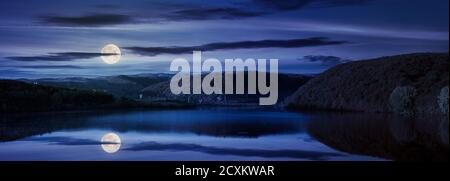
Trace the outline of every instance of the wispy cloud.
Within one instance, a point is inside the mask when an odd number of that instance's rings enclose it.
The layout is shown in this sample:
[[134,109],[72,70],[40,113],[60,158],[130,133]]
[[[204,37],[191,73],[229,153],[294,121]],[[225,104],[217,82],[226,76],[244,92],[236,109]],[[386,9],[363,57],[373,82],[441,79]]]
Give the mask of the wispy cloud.
[[[110,13],[121,8],[120,6],[112,4],[101,4],[94,6],[102,12],[95,14],[85,14],[77,16],[67,16],[63,15],[43,16],[40,17],[41,22],[48,25],[76,27],[96,27],[112,25],[139,23],[153,23],[204,20],[231,19],[236,19],[261,16],[275,13],[283,11],[298,10],[309,6],[316,7],[330,7],[354,5],[359,4],[363,4],[372,0],[285,0],[281,1],[265,0],[250,0],[246,1],[222,6],[212,5],[208,3],[193,4],[173,3],[161,2],[149,4],[145,9],[136,8],[133,10],[134,14],[120,14]],[[107,13],[103,12],[106,10],[111,11]]]
[[5,57],[8,59],[18,61],[71,61],[81,59],[89,59],[98,57],[103,56],[111,56],[116,54],[91,53],[85,52],[64,52],[62,53],[49,53],[48,55],[34,56],[17,56]]
[[308,55],[298,59],[299,61],[307,63],[318,63],[324,65],[328,65],[332,66],[344,63],[351,61],[349,60],[334,56],[313,55]]
[[231,50],[236,49],[246,49],[269,48],[290,48],[311,47],[315,46],[336,45],[348,43],[345,41],[339,41],[329,40],[328,38],[320,37],[315,37],[313,38],[300,39],[278,40],[269,40],[251,41],[229,42],[225,42],[213,43],[196,46],[179,46],[157,47],[127,47],[123,48],[138,54],[148,56],[155,56],[161,54],[184,54],[191,53],[196,50],[201,51]]
[[188,9],[177,9],[167,12],[158,12],[159,10],[154,14],[145,17],[119,14],[90,14],[78,16],[46,16],[40,17],[41,23],[48,25],[72,27],[99,27],[112,25],[129,24],[157,23],[166,22],[173,22],[197,20],[231,19],[260,16],[266,14],[265,12],[249,11],[243,10],[236,8],[190,8]]
[[33,141],[44,142],[59,145],[78,146],[88,145],[92,145],[111,144],[117,144],[119,143],[111,142],[103,142],[95,140],[67,137],[54,136],[52,137],[33,137],[25,139],[25,141]]
[[361,5],[373,0],[284,0],[280,1],[280,0],[276,1],[272,0],[253,0],[252,2],[258,5],[268,8],[280,11],[285,11],[296,10],[304,8],[311,6],[312,7],[336,7],[354,5]]
[[[147,56],[154,56],[162,54],[188,54],[193,52],[191,51],[214,51],[223,50],[246,49],[273,48],[295,48],[319,46],[334,45],[338,45],[347,43],[349,42],[343,41],[329,40],[328,38],[320,37],[315,37],[311,38],[301,39],[277,40],[244,41],[234,42],[224,42],[212,43],[195,46],[178,46],[156,47],[140,47],[136,46],[132,47],[125,47],[123,48],[137,54]],[[104,56],[111,56],[116,54],[109,54],[86,52],[63,52],[59,53],[50,53],[46,55],[30,56],[16,56],[4,57],[11,60],[31,62],[32,61],[70,61],[82,59],[89,59]]]
[[73,17],[61,16],[47,16],[41,17],[42,22],[46,24],[56,25],[61,26],[100,26],[111,25],[122,24],[131,23],[133,22],[133,18],[129,16],[125,15],[117,14],[89,14],[91,15],[86,15]]
[[83,69],[83,67],[72,65],[27,65],[23,66],[17,66],[17,68],[21,68],[38,69]]
[[168,21],[173,21],[194,20],[198,20],[219,19],[232,19],[246,17],[251,17],[260,16],[268,13],[253,11],[248,11],[236,8],[196,8],[194,9],[186,9],[175,11],[162,18]]
[[[406,39],[427,40],[431,40],[448,41],[449,37],[448,31],[442,30],[437,30],[422,28],[413,28],[405,29],[401,27],[392,26],[380,27],[372,25],[355,25],[343,23],[335,23],[316,21],[312,21],[304,20],[306,21],[290,20],[268,20],[270,21],[264,20],[266,21],[256,21],[264,26],[272,26],[269,28],[276,30],[288,31],[303,32],[311,32],[323,34],[334,34],[355,36],[368,37],[373,37],[377,38],[381,37],[386,38],[399,38]],[[250,29],[257,29],[249,25],[245,25],[244,23],[243,27]]]

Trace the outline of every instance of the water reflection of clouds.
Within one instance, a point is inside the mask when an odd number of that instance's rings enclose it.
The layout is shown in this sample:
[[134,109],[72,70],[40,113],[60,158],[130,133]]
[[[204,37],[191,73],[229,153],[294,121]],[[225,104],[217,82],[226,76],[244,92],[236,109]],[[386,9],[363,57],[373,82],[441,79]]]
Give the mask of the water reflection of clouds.
[[104,135],[103,135],[102,139],[99,141],[91,139],[77,138],[68,137],[62,136],[50,136],[32,137],[24,139],[24,141],[32,141],[43,142],[55,145],[76,146],[84,146],[97,145],[101,145],[102,149],[107,153],[115,153],[119,150],[121,146],[121,142],[120,137],[116,134],[112,133],[108,133]]
[[[206,146],[198,144],[180,143],[162,143],[151,141],[145,142],[137,143],[127,148],[121,149],[125,151],[161,151],[178,152],[189,151],[214,155],[221,155],[240,156],[251,157],[274,158],[289,158],[296,159],[319,160],[326,160],[330,157],[346,156],[340,153],[302,150],[286,149],[275,150],[263,149],[255,149],[247,148],[243,149],[239,148],[231,148],[211,146]],[[76,138],[60,136],[43,136],[41,137],[34,137],[28,138],[23,141],[33,141],[44,142],[57,145],[78,146],[101,145],[103,150],[108,153],[114,153],[118,151],[122,143],[113,140],[109,141],[106,140],[100,141],[89,139]],[[108,149],[104,149],[106,145]],[[104,135],[105,136],[111,133],[109,133]]]
[[[0,130],[3,134],[0,138],[0,142],[5,141],[17,140],[32,136],[40,135],[53,132],[65,132],[62,130],[105,130],[117,132],[138,132],[142,134],[164,133],[168,132],[187,133],[193,133],[197,135],[204,135],[218,137],[241,138],[256,138],[267,136],[299,133],[304,131],[306,119],[299,114],[294,113],[238,110],[223,110],[174,110],[168,111],[124,112],[92,113],[74,113],[39,115],[24,115],[20,118],[12,117],[6,117],[4,122],[0,122]],[[103,132],[94,134],[105,134]]]
[[197,144],[173,143],[160,143],[151,141],[149,142],[144,142],[136,144],[124,150],[137,151],[190,151],[216,155],[225,155],[244,156],[248,157],[249,156],[269,158],[291,158],[298,159],[321,160],[327,160],[328,157],[343,156],[342,154],[336,153],[315,151],[297,150],[277,150],[255,149],[248,149],[230,148],[209,146],[205,146]]
[[[142,160],[176,160],[197,159],[191,155],[199,155],[199,160],[247,159],[264,160],[352,160],[371,160],[375,157],[396,160],[422,159],[426,158],[440,160],[448,158],[448,120],[440,121],[433,119],[402,119],[391,115],[379,114],[325,113],[306,117],[301,114],[278,112],[269,114],[263,111],[233,110],[176,110],[166,111],[134,112],[80,115],[66,114],[30,117],[26,116],[21,119],[10,118],[0,123],[0,131],[2,135],[0,142],[7,141],[0,145],[0,152],[7,154],[15,153],[19,146],[23,146],[25,151],[35,153],[49,148],[53,154],[40,155],[35,158],[55,158],[59,152],[52,149],[56,148],[69,149],[64,150],[64,154],[71,151],[81,154],[80,158],[99,159],[107,159]],[[111,131],[118,133],[128,143],[119,145],[117,141],[107,139],[102,142],[100,138]],[[104,154],[104,158],[95,151],[107,152],[102,145],[110,147],[113,152],[117,146],[120,154],[114,155]],[[40,147],[34,146],[41,143],[45,144]],[[8,148],[9,144],[18,144]],[[72,147],[54,147],[59,145]],[[27,155],[22,155],[16,158],[23,158]],[[36,141],[36,143],[26,142],[22,141]],[[146,141],[157,141],[150,144]],[[357,155],[367,155],[361,158]],[[401,150],[410,150],[405,153]],[[73,118],[68,121],[67,117]],[[137,151],[139,145],[141,150]]]

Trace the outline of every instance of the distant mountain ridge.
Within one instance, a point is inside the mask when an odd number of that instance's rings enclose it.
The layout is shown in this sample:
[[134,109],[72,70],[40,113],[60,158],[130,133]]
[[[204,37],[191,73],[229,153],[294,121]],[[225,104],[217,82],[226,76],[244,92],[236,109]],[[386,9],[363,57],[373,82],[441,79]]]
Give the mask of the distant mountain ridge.
[[118,97],[125,97],[131,99],[138,99],[140,92],[140,90],[144,88],[153,84],[169,80],[171,76],[170,74],[153,74],[149,75],[136,75],[132,76],[124,75],[112,76],[108,76],[93,78],[82,78],[78,77],[66,78],[55,78],[33,79],[19,79],[29,83],[36,83],[44,85],[85,90],[93,90],[105,92],[112,94]]
[[[246,94],[242,95],[202,95],[174,95],[170,90],[170,81],[173,75],[171,74],[140,74],[138,75],[128,75],[108,76],[93,78],[68,78],[24,79],[20,79],[26,82],[59,87],[86,90],[91,90],[109,93],[117,97],[122,97],[147,103],[177,103],[197,105],[219,105],[223,106],[230,105],[240,106],[245,105],[254,105],[258,103],[258,99],[262,95],[250,95]],[[279,103],[281,104],[283,100],[311,78],[311,76],[291,74],[279,74]]]

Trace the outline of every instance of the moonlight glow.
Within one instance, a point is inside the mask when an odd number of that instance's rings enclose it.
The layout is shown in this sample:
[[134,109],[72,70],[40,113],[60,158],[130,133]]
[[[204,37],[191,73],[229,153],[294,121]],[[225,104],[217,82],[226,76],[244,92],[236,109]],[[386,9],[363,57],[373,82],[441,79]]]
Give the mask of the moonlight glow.
[[103,150],[108,153],[114,153],[118,151],[120,149],[121,145],[121,140],[119,136],[117,134],[113,133],[106,133],[101,139],[101,145]]
[[114,64],[118,63],[121,57],[121,52],[119,47],[113,44],[108,44],[102,48],[101,53],[105,55],[101,56],[101,57],[105,63],[110,64]]

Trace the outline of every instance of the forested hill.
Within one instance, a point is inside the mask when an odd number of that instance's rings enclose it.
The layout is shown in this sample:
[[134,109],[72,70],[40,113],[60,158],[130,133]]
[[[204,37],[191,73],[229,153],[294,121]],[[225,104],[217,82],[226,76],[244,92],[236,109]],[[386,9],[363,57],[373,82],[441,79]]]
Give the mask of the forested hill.
[[69,110],[79,110],[116,107],[127,106],[134,106],[138,103],[123,98],[117,99],[113,95],[103,92],[88,90],[81,90],[55,87],[35,84],[31,84],[19,81],[11,80],[0,80],[0,112],[13,112],[36,111],[46,111]]

